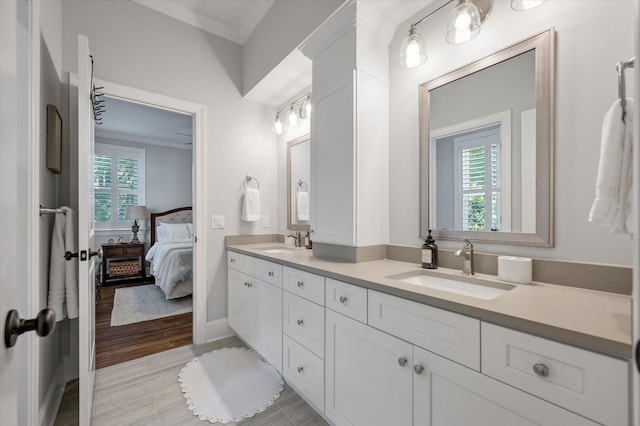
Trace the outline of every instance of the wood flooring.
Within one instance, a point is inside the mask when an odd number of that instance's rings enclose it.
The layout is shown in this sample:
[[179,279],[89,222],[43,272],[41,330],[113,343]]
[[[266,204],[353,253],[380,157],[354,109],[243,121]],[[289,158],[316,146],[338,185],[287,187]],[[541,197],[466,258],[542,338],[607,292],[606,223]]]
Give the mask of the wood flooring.
[[183,314],[149,321],[114,327],[110,326],[115,290],[119,288],[146,284],[144,283],[127,283],[106,286],[102,287],[101,294],[96,307],[96,368],[99,369],[190,344],[192,343],[192,313]]

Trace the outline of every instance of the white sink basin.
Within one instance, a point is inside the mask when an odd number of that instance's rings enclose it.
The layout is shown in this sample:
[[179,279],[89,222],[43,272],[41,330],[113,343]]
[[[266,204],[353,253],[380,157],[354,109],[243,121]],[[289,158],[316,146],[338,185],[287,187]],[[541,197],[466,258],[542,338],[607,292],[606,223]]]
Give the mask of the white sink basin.
[[[486,300],[494,299],[506,293],[516,287],[509,284],[486,282],[481,283],[477,282],[471,282],[446,278],[435,276],[423,271],[418,270],[396,275],[388,276],[387,278],[398,280],[403,282],[448,292]],[[470,281],[474,278],[468,278]]]
[[284,253],[292,251],[297,249],[295,247],[283,246],[276,246],[274,247],[258,248],[260,251],[271,254]]

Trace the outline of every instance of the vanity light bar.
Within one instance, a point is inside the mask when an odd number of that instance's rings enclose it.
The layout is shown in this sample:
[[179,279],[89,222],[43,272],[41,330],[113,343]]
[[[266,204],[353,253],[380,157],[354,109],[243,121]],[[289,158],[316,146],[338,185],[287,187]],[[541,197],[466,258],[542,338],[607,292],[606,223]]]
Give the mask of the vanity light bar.
[[290,127],[297,127],[298,123],[298,119],[309,119],[311,112],[311,92],[308,92],[290,104],[280,110],[276,113],[274,125],[274,132],[278,135],[282,134],[284,127],[283,120],[279,117],[282,113],[288,110],[287,119]]

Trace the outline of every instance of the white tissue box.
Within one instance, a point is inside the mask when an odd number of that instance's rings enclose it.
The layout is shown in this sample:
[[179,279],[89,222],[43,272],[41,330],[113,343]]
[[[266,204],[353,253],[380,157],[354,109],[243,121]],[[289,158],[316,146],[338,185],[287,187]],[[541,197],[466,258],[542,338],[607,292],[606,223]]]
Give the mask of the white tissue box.
[[528,258],[509,256],[499,256],[498,261],[498,279],[504,281],[522,284],[530,284],[532,280],[532,259]]

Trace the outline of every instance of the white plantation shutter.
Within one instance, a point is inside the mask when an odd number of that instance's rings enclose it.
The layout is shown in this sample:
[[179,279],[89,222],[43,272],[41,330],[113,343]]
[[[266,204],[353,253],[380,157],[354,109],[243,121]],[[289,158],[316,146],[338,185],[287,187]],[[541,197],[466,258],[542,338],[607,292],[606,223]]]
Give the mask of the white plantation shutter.
[[145,150],[141,149],[103,144],[96,144],[94,162],[95,213],[96,229],[126,229],[130,227],[132,221],[124,218],[127,205],[145,205]]
[[454,144],[456,203],[455,214],[456,229],[469,231],[488,230],[500,230],[500,207],[501,203],[500,176],[500,147],[498,133],[495,127],[487,130],[483,130],[454,138]]

